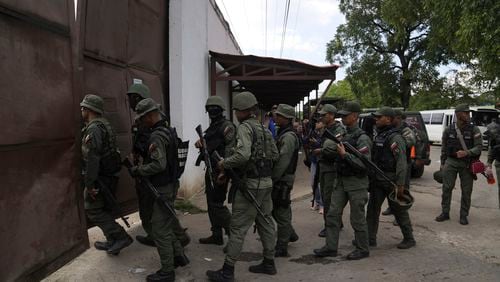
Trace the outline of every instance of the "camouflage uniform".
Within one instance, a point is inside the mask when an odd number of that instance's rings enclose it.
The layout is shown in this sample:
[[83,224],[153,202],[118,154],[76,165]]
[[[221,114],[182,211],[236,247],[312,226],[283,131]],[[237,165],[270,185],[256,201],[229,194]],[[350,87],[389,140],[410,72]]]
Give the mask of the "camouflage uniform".
[[[285,127],[279,127],[276,144],[279,152],[279,158],[274,164],[272,176],[273,184],[272,199],[273,197],[273,209],[272,213],[277,225],[277,233],[276,256],[288,256],[287,247],[291,237],[295,232],[292,225],[291,194],[295,177],[295,171],[297,166],[298,156],[298,152],[300,148],[299,138],[293,130],[292,122]],[[276,114],[287,118],[291,121],[294,118],[295,111],[293,107],[285,104],[279,104]]]
[[[106,237],[107,242],[96,242],[96,248],[102,250],[109,250],[118,241],[127,243],[125,245],[132,243],[132,239],[119,224],[115,222],[115,218],[111,211],[110,204],[103,195],[104,191],[99,191],[94,198],[89,195],[88,189],[94,188],[99,190],[106,189],[114,195],[118,181],[118,177],[120,157],[116,144],[116,137],[108,121],[101,117],[90,120],[82,130],[83,187],[85,187],[84,196],[84,207],[89,220],[100,228]],[[101,115],[103,114],[102,108],[103,102],[101,98],[95,95],[87,95],[80,105],[93,111]],[[110,253],[117,255],[121,248],[115,246]],[[118,164],[113,167],[113,162]]]

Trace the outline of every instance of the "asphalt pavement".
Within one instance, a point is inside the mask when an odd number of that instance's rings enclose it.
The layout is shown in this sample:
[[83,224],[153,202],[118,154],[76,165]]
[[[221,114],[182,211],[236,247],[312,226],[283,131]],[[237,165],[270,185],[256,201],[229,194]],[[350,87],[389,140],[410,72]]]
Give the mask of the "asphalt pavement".
[[[453,194],[451,220],[440,223],[433,220],[440,212],[441,190],[440,185],[432,179],[432,173],[439,168],[439,146],[431,148],[431,165],[426,167],[424,174],[421,178],[412,180],[411,190],[416,200],[410,211],[417,247],[401,251],[395,247],[402,239],[399,227],[393,225],[393,216],[381,216],[378,239],[378,246],[370,250],[370,257],[359,261],[348,261],[344,258],[353,248],[351,244],[353,233],[349,223],[349,207],[345,208],[344,219],[345,228],[340,233],[339,257],[333,258],[314,258],[311,251],[324,245],[324,239],[317,236],[323,224],[322,216],[310,209],[311,190],[308,169],[300,163],[293,193],[293,224],[300,237],[299,241],[289,244],[290,258],[276,258],[278,274],[274,276],[259,275],[248,272],[248,266],[257,263],[261,258],[262,248],[257,234],[252,233],[253,227],[248,232],[242,254],[235,271],[237,281],[443,281],[500,281],[500,212],[497,185],[489,185],[481,174],[475,183],[468,226],[459,225],[460,193],[459,180]],[[156,249],[134,242],[131,246],[123,250],[119,256],[111,256],[91,248],[43,281],[144,281],[147,275],[159,269],[159,260]],[[221,268],[224,258],[221,246],[199,244],[197,239],[209,235],[209,222],[207,213],[196,214],[179,214],[179,218],[191,235],[192,241],[185,252],[191,261],[190,265],[176,270],[177,281],[206,281],[205,270]],[[143,233],[137,213],[130,215],[131,228],[126,230],[133,236]],[[93,228],[88,231],[91,243],[104,239],[100,230]],[[190,200],[206,210],[203,193]],[[484,150],[482,160],[487,157]]]

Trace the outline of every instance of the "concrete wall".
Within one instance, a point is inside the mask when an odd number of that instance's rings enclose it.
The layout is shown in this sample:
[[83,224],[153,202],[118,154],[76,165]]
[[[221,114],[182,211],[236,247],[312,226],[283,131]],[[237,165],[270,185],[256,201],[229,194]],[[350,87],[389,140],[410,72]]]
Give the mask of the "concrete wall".
[[[209,95],[210,84],[209,61],[208,51],[211,50],[224,53],[239,54],[240,50],[230,33],[220,11],[218,11],[213,0],[208,1],[182,0],[170,0],[169,17],[169,53],[170,63],[169,67],[170,75],[170,113],[172,125],[176,127],[179,135],[183,140],[190,140],[190,148],[185,172],[181,180],[181,196],[188,198],[198,191],[204,188],[204,164],[199,167],[193,166],[199,151],[193,145],[198,138],[194,129],[200,123],[205,130],[208,126],[209,121],[204,109],[205,100]],[[222,82],[217,85],[217,95],[223,97],[229,106],[228,83]]]

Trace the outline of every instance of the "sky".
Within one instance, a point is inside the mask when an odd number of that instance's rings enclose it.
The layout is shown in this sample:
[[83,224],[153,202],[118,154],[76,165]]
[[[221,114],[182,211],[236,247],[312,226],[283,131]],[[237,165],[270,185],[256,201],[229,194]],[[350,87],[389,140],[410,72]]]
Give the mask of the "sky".
[[[322,66],[330,64],[325,60],[326,54],[326,45],[334,36],[337,27],[345,22],[344,16],[340,13],[337,0],[289,0],[288,19],[283,41],[284,22],[287,0],[215,0],[222,12],[242,50],[245,55],[254,55],[297,60],[310,64]],[[342,80],[345,75],[344,67],[340,67],[336,73],[336,80]],[[327,87],[328,80],[320,85],[319,89],[320,93]],[[267,4],[267,17],[266,14],[266,2]]]

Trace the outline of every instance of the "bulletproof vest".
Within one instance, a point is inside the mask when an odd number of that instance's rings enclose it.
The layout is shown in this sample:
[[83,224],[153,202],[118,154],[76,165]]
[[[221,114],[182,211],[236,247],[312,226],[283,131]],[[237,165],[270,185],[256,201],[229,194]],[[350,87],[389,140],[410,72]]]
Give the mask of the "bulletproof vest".
[[[164,122],[160,122],[153,127],[148,144],[148,148],[151,146],[153,138],[159,136],[163,139],[167,140],[168,146],[165,153],[166,153],[167,164],[165,170],[158,173],[149,177],[152,184],[156,186],[164,186],[171,183],[177,181],[176,163],[177,161],[177,145],[175,140],[172,135],[172,129],[167,127]],[[145,159],[146,164],[151,162],[150,155],[148,151],[148,155]]]
[[[456,158],[456,153],[460,150],[464,150],[458,137],[455,122],[449,128],[448,136],[447,137],[446,150],[447,156]],[[472,148],[474,144],[474,135],[473,131],[474,125],[472,124],[467,124],[461,131],[463,138],[465,144],[468,149]]]
[[148,142],[151,134],[151,130],[148,128],[134,124],[132,127],[132,132],[133,152],[138,154],[144,159],[147,157],[148,153]]
[[205,136],[204,137],[206,141],[209,154],[212,155],[214,151],[218,152],[220,156],[225,157],[225,137],[224,132],[227,126],[226,125],[232,126],[231,122],[223,118],[219,118],[221,119],[212,122],[205,132]]
[[296,141],[296,148],[293,153],[292,158],[289,164],[289,165],[285,171],[285,174],[290,175],[290,174],[294,175],[297,167],[298,157],[298,153],[300,146],[299,139],[297,135],[293,130],[292,125],[287,127],[279,130],[277,140],[278,140],[277,145],[279,150],[281,146],[281,140],[285,135],[286,134],[292,134]]
[[396,172],[396,160],[393,155],[391,147],[390,141],[396,134],[400,134],[399,129],[395,128],[391,128],[381,132],[380,132],[375,136],[372,151],[373,149],[373,162],[382,170],[386,172]]
[[[361,170],[358,168],[352,166],[344,159],[342,159],[339,155],[337,162],[338,163],[337,168],[338,173],[343,176],[362,176],[366,175],[366,170]],[[366,134],[364,131],[358,128],[353,134],[349,134],[344,137],[342,141],[348,143],[355,148],[356,148],[358,140],[359,139],[361,135]]]
[[247,167],[245,172],[248,178],[261,178],[270,177],[272,174],[272,159],[271,142],[274,142],[273,138],[270,132],[261,124],[257,126],[252,125],[250,122],[244,121],[241,126],[245,125],[249,126],[252,132],[252,141],[251,156]]
[[119,172],[121,168],[121,159],[120,152],[116,144],[116,136],[111,126],[107,120],[103,118],[99,118],[92,120],[91,124],[95,124],[103,133],[103,146],[102,151],[98,153],[101,155],[99,167],[99,175],[106,176],[112,176]]

